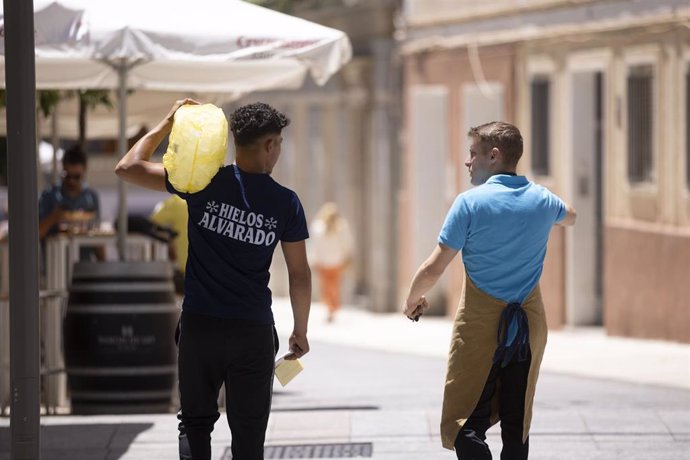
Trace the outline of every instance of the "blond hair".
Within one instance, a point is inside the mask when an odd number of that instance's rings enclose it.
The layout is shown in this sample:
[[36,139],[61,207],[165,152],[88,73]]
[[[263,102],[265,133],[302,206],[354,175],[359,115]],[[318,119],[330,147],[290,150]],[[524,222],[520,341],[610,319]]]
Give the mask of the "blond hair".
[[327,233],[332,233],[340,229],[344,221],[340,213],[336,204],[332,202],[325,202],[316,214],[316,220],[323,222]]

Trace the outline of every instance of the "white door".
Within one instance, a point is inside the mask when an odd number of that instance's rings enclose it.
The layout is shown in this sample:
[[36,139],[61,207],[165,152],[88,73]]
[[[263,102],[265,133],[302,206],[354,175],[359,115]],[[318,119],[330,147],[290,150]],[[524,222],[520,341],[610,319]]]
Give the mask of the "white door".
[[[448,208],[446,197],[446,176],[448,157],[448,113],[449,109],[448,90],[445,86],[427,85],[416,85],[411,88],[410,101],[410,133],[411,149],[410,200],[412,220],[411,252],[415,270],[431,253],[437,243],[438,236]],[[445,304],[445,291],[446,281],[444,276],[427,296],[435,314],[443,312]]]
[[572,112],[571,136],[572,148],[572,204],[578,212],[578,220],[569,237],[568,266],[568,296],[567,323],[573,325],[597,325],[602,323],[601,295],[602,287],[602,164],[603,140],[602,136],[603,96],[602,74],[598,72],[578,72],[572,74],[571,108]]

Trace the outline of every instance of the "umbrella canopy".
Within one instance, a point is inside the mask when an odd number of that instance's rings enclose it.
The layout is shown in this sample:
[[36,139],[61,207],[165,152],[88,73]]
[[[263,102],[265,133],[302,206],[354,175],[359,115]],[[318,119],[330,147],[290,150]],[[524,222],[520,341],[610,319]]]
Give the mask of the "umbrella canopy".
[[[36,58],[36,83],[38,88],[53,89],[114,88],[119,86],[117,67],[128,67],[127,87],[172,91],[239,93],[276,88],[295,88],[300,86],[308,71],[317,83],[322,84],[351,58],[351,44],[343,32],[238,0],[196,0],[192,2],[179,0],[35,0]],[[0,42],[0,66],[4,68],[4,42]],[[0,22],[4,22],[4,14],[0,5]],[[4,70],[0,74],[4,87]]]
[[[118,88],[119,148],[121,156],[127,152],[127,89],[224,93],[234,97],[250,91],[300,87],[309,72],[317,83],[322,84],[351,58],[351,43],[343,32],[283,14],[238,0],[67,0],[34,0],[34,17],[36,70],[36,86],[40,89],[67,89]],[[124,258],[126,231],[126,186],[121,180],[119,186],[119,211],[118,246],[120,257]],[[4,43],[0,43],[0,88],[5,86]],[[0,33],[4,30],[4,10],[0,9]]]

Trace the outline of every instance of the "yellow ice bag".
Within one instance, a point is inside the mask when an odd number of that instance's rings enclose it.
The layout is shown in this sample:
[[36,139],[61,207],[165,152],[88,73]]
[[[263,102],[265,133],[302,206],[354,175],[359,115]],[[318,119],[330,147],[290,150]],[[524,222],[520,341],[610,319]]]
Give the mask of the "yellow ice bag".
[[225,159],[228,139],[228,125],[223,110],[211,104],[202,105],[184,105],[176,111],[170,136],[168,148],[163,158],[164,167],[168,173],[169,180],[176,190],[187,193],[195,193],[205,188],[223,164]]

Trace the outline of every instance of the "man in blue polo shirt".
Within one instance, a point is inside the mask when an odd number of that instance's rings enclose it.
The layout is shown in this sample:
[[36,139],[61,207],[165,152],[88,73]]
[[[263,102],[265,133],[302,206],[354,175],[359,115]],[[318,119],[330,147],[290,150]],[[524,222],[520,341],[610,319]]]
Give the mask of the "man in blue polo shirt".
[[232,455],[235,460],[263,460],[263,447],[271,403],[274,361],[278,346],[271,307],[271,292],[268,287],[269,269],[275,248],[280,242],[288,269],[290,295],[294,318],[294,329],[289,341],[289,359],[295,359],[309,352],[309,344],[306,336],[311,294],[311,276],[306,256],[305,241],[308,236],[306,219],[298,195],[273,180],[270,175],[281,153],[281,132],[290,122],[284,115],[266,104],[259,103],[242,106],[229,117],[236,150],[236,163],[221,168],[204,190],[191,194],[178,192],[169,181],[163,165],[150,162],[151,155],[171,129],[175,112],[183,104],[196,102],[185,99],[176,103],[166,118],[131,149],[118,165],[116,171],[124,180],[157,190],[166,190],[186,200],[189,215],[188,228],[189,247],[184,286],[185,294],[180,322],[178,362],[181,409],[179,415],[180,459],[207,460],[211,458],[210,434],[219,415],[216,401],[221,384],[226,386],[227,416],[232,435]]
[[484,436],[488,428],[500,419],[503,444],[502,460],[525,460],[528,455],[528,436],[531,419],[533,396],[546,339],[546,325],[542,300],[538,284],[542,271],[548,237],[554,224],[573,225],[576,212],[548,190],[515,173],[523,148],[522,136],[515,126],[502,122],[492,122],[471,129],[468,133],[472,140],[467,166],[474,188],[459,195],[449,211],[432,255],[420,266],[411,284],[403,312],[414,321],[429,307],[424,294],[432,288],[457,253],[461,251],[466,274],[465,286],[454,325],[444,396],[441,433],[443,447],[456,450],[458,459],[486,460],[492,458]]
[[[100,220],[100,210],[98,194],[88,186],[86,181],[87,165],[87,155],[80,145],[75,145],[65,152],[62,159],[63,170],[60,182],[47,187],[42,193],[39,199],[39,237],[43,246],[46,238],[57,235],[63,225],[63,230],[84,228],[98,224]],[[105,247],[81,248],[80,259],[87,260],[94,257],[101,261],[105,259]]]

